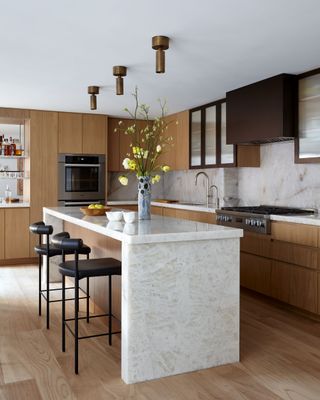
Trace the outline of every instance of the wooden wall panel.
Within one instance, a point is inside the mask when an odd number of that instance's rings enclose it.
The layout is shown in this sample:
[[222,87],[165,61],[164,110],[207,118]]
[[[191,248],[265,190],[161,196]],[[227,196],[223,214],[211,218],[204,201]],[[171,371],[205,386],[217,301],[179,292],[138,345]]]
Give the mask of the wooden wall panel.
[[[30,174],[30,186],[31,198],[30,221],[34,222],[42,220],[42,207],[47,206],[57,206],[58,192],[58,168],[57,164],[58,144],[58,112],[34,111],[30,112],[31,122],[30,133],[31,137],[30,156],[31,169]],[[31,239],[30,255],[34,256],[33,248],[36,238]]]
[[[58,149],[59,149],[58,153],[82,153],[82,114],[74,113],[59,113],[59,139],[58,143],[59,143]],[[32,113],[31,116],[32,119]]]
[[27,258],[29,255],[29,208],[12,208],[10,209],[5,209],[5,224],[4,222],[5,230],[5,238],[4,242],[5,246],[5,259],[10,259]]
[[107,121],[107,117],[103,115],[83,114],[83,147],[82,152],[85,154],[105,154],[106,149]]

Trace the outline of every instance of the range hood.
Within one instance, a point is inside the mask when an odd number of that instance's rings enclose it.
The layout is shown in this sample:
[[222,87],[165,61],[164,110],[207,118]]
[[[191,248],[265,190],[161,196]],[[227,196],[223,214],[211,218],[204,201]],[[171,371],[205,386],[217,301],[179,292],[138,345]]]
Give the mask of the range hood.
[[281,74],[232,91],[228,92],[226,97],[227,107],[227,144],[258,144],[291,140],[295,139],[297,123],[296,123],[298,103],[297,96],[297,76],[288,74]]

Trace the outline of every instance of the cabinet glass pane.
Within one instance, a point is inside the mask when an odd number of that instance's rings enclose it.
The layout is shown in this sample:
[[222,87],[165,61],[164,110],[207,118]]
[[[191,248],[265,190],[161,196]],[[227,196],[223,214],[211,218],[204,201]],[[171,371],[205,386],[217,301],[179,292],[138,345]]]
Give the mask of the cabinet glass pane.
[[320,73],[303,79],[299,81],[299,158],[311,158],[320,157]]
[[192,112],[191,117],[191,166],[196,166],[201,165],[201,110],[197,111]]
[[206,120],[205,127],[205,165],[211,165],[216,163],[216,106],[206,108],[205,113],[206,117],[205,122]]
[[222,103],[221,106],[221,163],[224,164],[234,163],[234,146],[226,143],[226,103]]

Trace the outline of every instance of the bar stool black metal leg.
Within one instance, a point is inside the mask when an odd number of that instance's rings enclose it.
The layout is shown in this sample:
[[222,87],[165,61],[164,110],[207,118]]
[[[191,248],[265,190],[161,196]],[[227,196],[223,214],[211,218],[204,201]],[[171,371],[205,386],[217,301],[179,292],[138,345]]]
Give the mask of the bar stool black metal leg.
[[50,262],[48,255],[46,257],[46,264],[47,268],[46,273],[47,274],[46,279],[46,298],[47,296],[46,303],[46,317],[47,329],[51,328],[50,327],[50,300],[49,281],[49,277],[50,273],[49,268],[49,260]]
[[112,343],[112,277],[113,276],[109,275],[109,344],[111,347]]
[[89,322],[89,277],[87,277],[87,285],[86,292],[87,290],[86,305],[86,320],[88,324]]
[[65,314],[65,277],[63,274],[62,279],[62,352],[65,352]]
[[41,289],[41,274],[42,270],[41,272],[42,266],[42,257],[40,254],[38,258],[39,266],[39,316],[41,316],[41,299],[42,301],[41,296],[42,298]]
[[78,374],[78,340],[79,342],[78,336],[79,338],[78,331],[78,321],[79,301],[79,282],[76,276],[75,281],[75,374]]

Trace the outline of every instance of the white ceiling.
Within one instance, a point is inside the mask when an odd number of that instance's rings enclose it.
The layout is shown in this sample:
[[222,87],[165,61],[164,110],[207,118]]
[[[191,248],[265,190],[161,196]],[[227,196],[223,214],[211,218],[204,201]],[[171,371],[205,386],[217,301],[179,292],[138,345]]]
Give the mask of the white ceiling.
[[[123,108],[132,105],[130,94],[137,84],[141,100],[155,107],[157,98],[167,99],[170,113],[186,109],[224,97],[226,91],[282,72],[298,73],[320,66],[319,40],[320,36],[320,0],[314,0],[152,0],[9,0],[0,0],[0,106],[70,111],[90,112],[87,85],[103,86],[98,99],[98,112],[113,115],[124,115]],[[170,48],[166,53],[166,74],[156,74],[154,70],[155,52],[151,47],[152,35],[167,35],[171,38]],[[115,96],[115,82],[112,72],[112,65],[127,65],[129,74],[125,79],[125,96]]]

